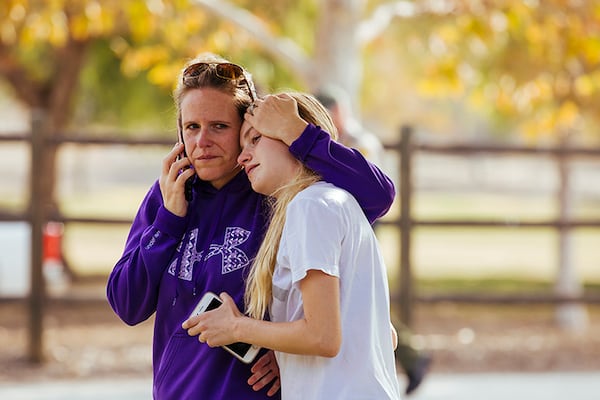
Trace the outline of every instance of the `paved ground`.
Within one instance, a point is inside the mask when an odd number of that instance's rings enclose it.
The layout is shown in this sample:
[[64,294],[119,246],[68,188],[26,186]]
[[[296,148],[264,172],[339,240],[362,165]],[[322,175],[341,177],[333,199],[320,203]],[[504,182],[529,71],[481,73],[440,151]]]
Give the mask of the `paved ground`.
[[68,381],[53,381],[36,383],[32,382],[4,383],[0,384],[0,398],[10,400],[102,400],[110,399],[113,400],[144,400],[151,399],[152,395],[151,390],[151,380],[147,379],[135,378],[137,379],[123,380],[116,379]]
[[[520,374],[516,373],[456,374],[431,374],[415,394],[407,398],[411,400],[525,400],[537,398],[548,400],[598,400],[600,391],[600,372],[571,373],[534,373]],[[151,383],[149,379],[138,378],[130,380],[120,380],[116,379],[104,380],[60,381],[37,383],[0,383],[0,398],[14,400],[63,400],[67,399],[88,400],[145,400],[151,398]]]
[[110,399],[113,400],[147,400],[152,398],[151,379],[145,379],[137,378],[132,380],[106,379],[102,380],[60,381],[55,381],[35,383],[31,382],[9,383],[4,383],[0,384],[0,398],[8,400],[102,400]]
[[600,398],[600,372],[570,373],[530,373],[524,374],[514,373],[458,374],[431,374],[410,400],[528,400],[533,399],[556,400],[596,400]]
[[[600,400],[600,306],[588,306],[590,325],[586,331],[577,333],[563,332],[555,327],[552,307],[503,307],[450,304],[422,305],[417,307],[414,340],[433,356],[432,371],[416,394],[405,400],[593,400]],[[153,329],[152,319],[134,327],[127,326],[118,319],[105,301],[72,301],[65,299],[48,304],[45,315],[44,344],[47,362],[39,366],[26,362],[27,346],[27,325],[26,302],[0,302],[0,400],[139,400],[151,398],[151,341]],[[85,292],[88,296],[97,289],[82,287],[70,294],[75,298]],[[401,374],[401,388],[406,385]]]

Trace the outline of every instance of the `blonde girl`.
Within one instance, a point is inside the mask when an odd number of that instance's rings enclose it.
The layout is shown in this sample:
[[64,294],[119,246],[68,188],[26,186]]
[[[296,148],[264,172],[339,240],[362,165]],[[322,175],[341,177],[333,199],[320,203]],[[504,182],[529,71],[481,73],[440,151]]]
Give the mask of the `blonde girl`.
[[[217,309],[190,319],[183,324],[190,335],[199,335],[199,340],[213,347],[241,341],[275,350],[280,370],[282,399],[400,399],[390,334],[389,293],[385,266],[373,231],[355,199],[347,192],[326,182],[290,153],[285,132],[292,138],[309,124],[318,125],[330,132],[336,132],[327,111],[311,95],[296,93],[270,96],[255,102],[241,129],[240,142],[243,150],[237,161],[243,166],[254,191],[269,196],[272,202],[270,224],[253,264],[248,278],[245,295],[246,315],[242,314],[227,293],[220,293],[224,304]],[[277,131],[281,140],[271,139]]]

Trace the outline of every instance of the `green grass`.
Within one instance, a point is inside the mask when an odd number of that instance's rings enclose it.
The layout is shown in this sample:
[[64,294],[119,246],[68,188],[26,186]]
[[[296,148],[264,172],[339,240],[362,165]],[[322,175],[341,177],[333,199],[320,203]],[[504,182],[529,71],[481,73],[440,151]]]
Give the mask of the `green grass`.
[[74,195],[60,199],[61,208],[66,215],[124,218],[133,218],[149,187],[137,186],[130,186],[116,188],[109,191],[100,190],[86,193],[87,194],[78,193]]
[[108,274],[121,255],[123,250],[129,228],[129,226],[125,225],[81,224],[70,224],[65,228],[63,248],[70,267],[76,275],[85,276],[91,276],[104,275]]
[[[559,263],[558,245],[559,237],[556,230],[544,228],[522,228],[508,226],[491,228],[451,227],[415,227],[412,238],[411,266],[415,280],[429,282],[462,279],[474,286],[487,281],[497,285],[509,281],[546,283],[555,281]],[[413,215],[417,220],[436,219],[475,220],[536,221],[556,219],[557,208],[553,198],[545,196],[520,196],[503,193],[453,193],[427,192],[416,195],[413,206]],[[600,282],[600,228],[580,228],[572,230],[570,259],[575,271],[576,277],[584,284]],[[392,289],[397,288],[399,277],[400,239],[398,232],[391,226],[379,226],[377,230],[388,269]],[[573,205],[573,215],[577,218],[597,218],[600,214],[600,202],[578,199]],[[389,215],[393,217],[397,216],[399,204],[395,204]]]
[[[484,281],[505,282],[513,280],[521,282],[554,282],[559,266],[556,233],[546,229],[443,228],[428,227],[415,229],[411,257],[411,265],[414,278],[420,281],[441,281],[457,279],[463,279],[476,285]],[[572,261],[577,279],[583,283],[600,282],[600,252],[598,248],[600,241],[600,230],[584,229],[573,232]],[[399,234],[390,227],[379,227],[378,232],[388,270],[392,291],[398,287],[400,265]]]

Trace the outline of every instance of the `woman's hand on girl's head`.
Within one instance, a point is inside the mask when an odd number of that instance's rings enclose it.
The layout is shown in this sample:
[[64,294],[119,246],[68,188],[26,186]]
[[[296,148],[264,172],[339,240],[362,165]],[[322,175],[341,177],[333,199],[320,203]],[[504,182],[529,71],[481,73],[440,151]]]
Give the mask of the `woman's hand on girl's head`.
[[165,208],[174,214],[181,217],[186,216],[188,203],[185,197],[185,182],[195,174],[188,157],[178,157],[183,153],[184,145],[178,142],[169,153],[163,158],[162,165],[161,175],[159,179],[159,183]]
[[302,133],[308,124],[299,116],[296,100],[287,94],[284,93],[276,95],[268,95],[261,99],[255,100],[252,112],[247,112],[244,118],[261,134],[274,139],[280,140],[290,146]]

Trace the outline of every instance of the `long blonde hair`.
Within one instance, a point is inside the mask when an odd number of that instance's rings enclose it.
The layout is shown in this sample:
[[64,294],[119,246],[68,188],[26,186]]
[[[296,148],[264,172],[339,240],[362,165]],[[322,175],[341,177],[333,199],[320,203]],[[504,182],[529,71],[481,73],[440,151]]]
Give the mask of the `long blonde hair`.
[[[272,297],[272,278],[276,263],[276,259],[283,229],[286,219],[286,209],[291,200],[301,191],[321,179],[317,173],[303,165],[298,174],[285,185],[277,189],[273,197],[269,198],[271,208],[269,225],[262,243],[254,260],[246,283],[245,300],[247,315],[257,319],[263,319],[266,313]],[[318,100],[309,94],[291,92],[287,93],[297,101],[299,116],[307,122],[320,126],[324,130],[330,133],[333,139],[337,139],[337,131],[328,112]]]

